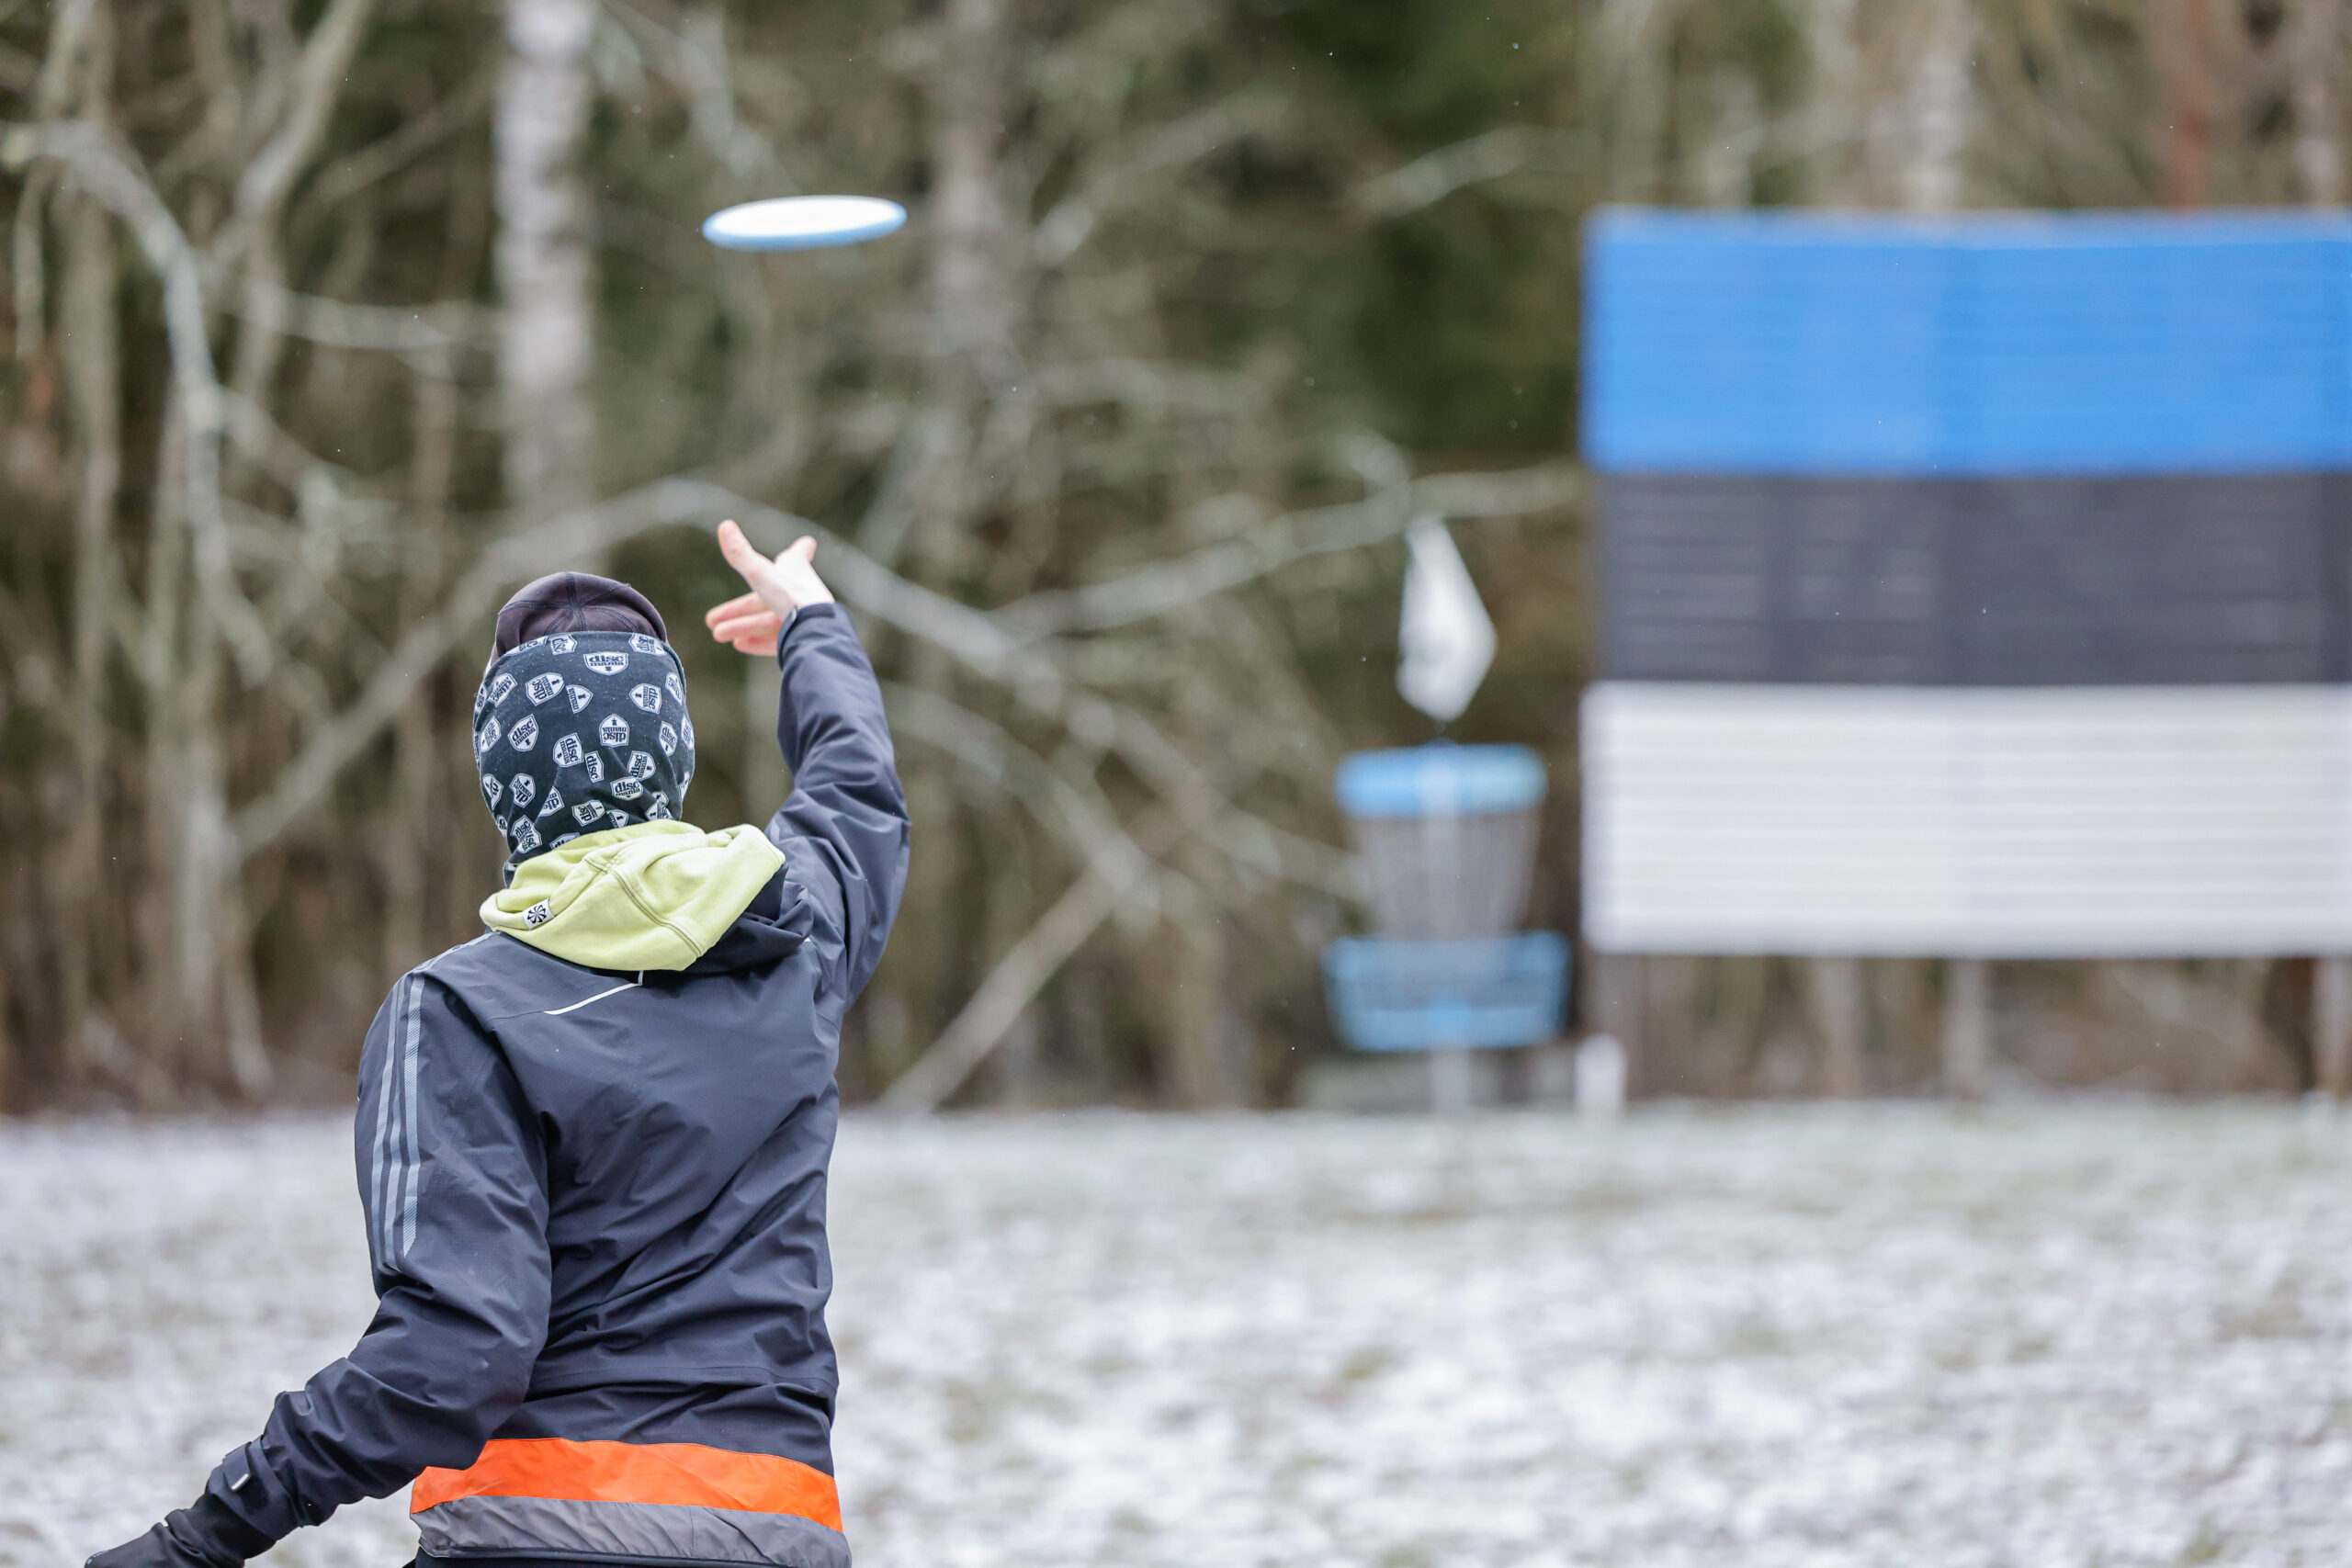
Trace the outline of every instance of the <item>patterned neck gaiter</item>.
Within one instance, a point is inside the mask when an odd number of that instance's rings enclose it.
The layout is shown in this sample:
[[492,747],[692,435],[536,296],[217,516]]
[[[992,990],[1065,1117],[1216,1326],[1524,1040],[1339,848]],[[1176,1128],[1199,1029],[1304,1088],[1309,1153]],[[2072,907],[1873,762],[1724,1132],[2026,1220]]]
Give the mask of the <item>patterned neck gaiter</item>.
[[695,766],[694,730],[687,714],[683,670],[672,647],[652,636],[622,632],[581,632],[541,636],[495,659],[485,673],[473,710],[474,746],[484,798],[510,849],[506,878],[526,860],[584,834],[679,817]]

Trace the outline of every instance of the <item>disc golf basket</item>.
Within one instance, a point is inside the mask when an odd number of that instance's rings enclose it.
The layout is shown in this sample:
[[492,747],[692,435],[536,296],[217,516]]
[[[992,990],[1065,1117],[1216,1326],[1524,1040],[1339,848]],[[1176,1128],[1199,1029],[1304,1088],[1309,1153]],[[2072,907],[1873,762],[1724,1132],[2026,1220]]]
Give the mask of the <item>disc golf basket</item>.
[[1341,1038],[1357,1050],[1429,1052],[1432,1108],[1464,1110],[1472,1099],[1470,1051],[1544,1043],[1559,1034],[1568,972],[1567,945],[1557,933],[1520,931],[1533,862],[1539,809],[1547,782],[1541,760],[1526,747],[1437,745],[1355,754],[1342,761],[1335,784],[1363,867],[1377,934],[1337,940],[1324,951],[1323,970],[1331,1013]]

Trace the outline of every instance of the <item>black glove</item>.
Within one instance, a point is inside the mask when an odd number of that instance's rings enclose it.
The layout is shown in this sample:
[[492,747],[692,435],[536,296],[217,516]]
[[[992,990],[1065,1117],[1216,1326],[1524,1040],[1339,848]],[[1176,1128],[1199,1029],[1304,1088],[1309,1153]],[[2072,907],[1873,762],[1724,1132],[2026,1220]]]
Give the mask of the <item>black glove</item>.
[[267,1550],[274,1542],[208,1491],[188,1508],[176,1510],[139,1538],[87,1558],[84,1568],[240,1568],[246,1560]]

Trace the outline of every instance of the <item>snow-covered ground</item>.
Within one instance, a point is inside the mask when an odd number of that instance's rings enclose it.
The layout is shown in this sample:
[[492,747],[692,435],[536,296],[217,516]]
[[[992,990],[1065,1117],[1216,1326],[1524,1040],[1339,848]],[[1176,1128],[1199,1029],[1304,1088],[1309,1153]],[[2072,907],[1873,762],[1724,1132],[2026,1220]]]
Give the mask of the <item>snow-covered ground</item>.
[[[2070,1105],[1957,1118],[1928,1107],[1651,1111],[1611,1128],[1530,1115],[1469,1122],[1049,1118],[848,1127],[838,1166],[834,1219],[845,1386],[837,1458],[861,1568],[1486,1563],[1981,1565],[2352,1563],[2352,1122],[2284,1107],[2127,1108]],[[369,1308],[345,1129],[324,1120],[0,1128],[0,1562],[64,1568],[188,1499],[213,1460],[256,1427],[271,1395],[347,1348]],[[277,1563],[393,1568],[413,1549],[399,1502],[356,1507],[278,1549]]]

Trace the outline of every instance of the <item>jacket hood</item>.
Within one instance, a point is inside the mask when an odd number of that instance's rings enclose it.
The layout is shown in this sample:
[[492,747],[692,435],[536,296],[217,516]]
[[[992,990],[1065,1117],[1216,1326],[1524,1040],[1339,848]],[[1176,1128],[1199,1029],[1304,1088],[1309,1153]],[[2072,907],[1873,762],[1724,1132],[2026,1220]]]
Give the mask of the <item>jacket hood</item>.
[[684,970],[718,942],[782,866],[783,854],[759,829],[747,825],[708,831],[677,821],[645,821],[622,829],[585,834],[536,855],[516,868],[512,884],[485,900],[480,912],[486,926],[568,962],[605,970]]

